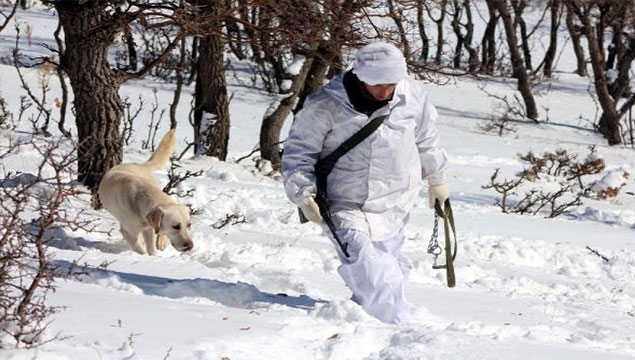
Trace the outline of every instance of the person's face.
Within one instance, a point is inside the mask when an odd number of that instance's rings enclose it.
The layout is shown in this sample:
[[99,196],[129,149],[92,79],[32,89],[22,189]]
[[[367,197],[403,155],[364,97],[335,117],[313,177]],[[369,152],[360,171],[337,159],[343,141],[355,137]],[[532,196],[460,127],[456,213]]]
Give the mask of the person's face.
[[389,99],[392,95],[395,89],[397,84],[383,84],[371,85],[364,83],[367,90],[375,99],[375,100],[382,101]]

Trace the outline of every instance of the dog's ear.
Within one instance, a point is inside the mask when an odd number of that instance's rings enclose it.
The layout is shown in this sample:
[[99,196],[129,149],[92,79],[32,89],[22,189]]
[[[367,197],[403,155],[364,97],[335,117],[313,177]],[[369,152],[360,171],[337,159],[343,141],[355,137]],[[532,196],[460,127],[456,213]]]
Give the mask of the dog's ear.
[[157,234],[159,233],[160,229],[161,220],[162,220],[164,214],[164,210],[160,207],[156,207],[145,217],[148,222],[153,228]]

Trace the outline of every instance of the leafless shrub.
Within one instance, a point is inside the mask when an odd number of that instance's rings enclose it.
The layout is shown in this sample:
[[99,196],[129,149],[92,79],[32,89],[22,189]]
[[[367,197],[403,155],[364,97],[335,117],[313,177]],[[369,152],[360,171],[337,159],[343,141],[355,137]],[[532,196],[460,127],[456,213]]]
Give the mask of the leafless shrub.
[[[161,109],[157,119],[157,112],[159,108],[159,103],[157,95],[157,88],[152,88],[154,99],[151,110],[151,117],[150,122],[148,126],[148,132],[146,140],[142,140],[142,149],[151,149],[153,152],[155,149],[156,137],[159,126],[161,122],[166,111],[166,108]],[[156,117],[156,122],[154,121]]]
[[515,93],[511,99],[507,95],[503,96],[492,93],[486,90],[485,86],[479,85],[479,89],[487,94],[487,96],[495,100],[493,110],[494,114],[490,117],[489,121],[483,124],[479,125],[480,129],[486,132],[491,132],[496,133],[499,137],[517,131],[517,127],[512,122],[521,119],[527,119],[524,112],[524,107],[521,99]]
[[[596,182],[583,182],[583,177],[601,173],[605,168],[604,160],[596,156],[594,147],[590,147],[590,154],[581,162],[576,161],[578,154],[570,154],[566,150],[560,149],[553,152],[546,152],[541,156],[536,156],[531,152],[524,154],[519,154],[519,158],[530,166],[512,179],[499,180],[500,169],[496,169],[490,180],[489,184],[483,186],[484,189],[493,189],[502,196],[494,204],[500,207],[502,212],[507,213],[529,214],[536,215],[542,212],[549,218],[556,217],[569,211],[582,204],[581,198],[592,194],[591,189]],[[540,180],[552,182],[554,191],[545,190],[546,186],[527,186],[528,183],[534,183]]]
[[485,123],[479,125],[479,128],[485,132],[489,132],[496,133],[499,137],[517,131],[517,126],[510,122],[511,118],[511,112],[507,111],[503,111],[500,115],[490,117],[489,121]]
[[531,181],[535,181],[540,178],[541,174],[558,177],[563,177],[567,181],[575,181],[583,194],[587,194],[594,183],[585,184],[582,179],[585,176],[598,174],[605,170],[605,161],[601,158],[597,157],[595,146],[589,146],[590,152],[582,162],[577,161],[578,154],[569,154],[567,150],[559,149],[554,152],[545,152],[541,157],[537,157],[531,152],[518,156],[522,161],[527,163],[530,167],[523,172],[525,177]]
[[176,195],[180,197],[191,197],[194,190],[190,189],[186,191],[173,191],[177,186],[185,181],[190,178],[202,176],[203,170],[193,172],[187,169],[185,173],[175,171],[181,167],[174,158],[171,158],[170,161],[171,166],[168,172],[168,183],[164,187],[162,191],[169,195]]
[[13,113],[8,110],[7,104],[4,98],[0,97],[0,129],[7,130],[14,129],[16,126],[14,119]]
[[[27,67],[26,64],[22,63],[21,56],[18,45],[21,31],[20,26],[16,24],[16,34],[15,47],[13,50],[13,64],[15,68],[22,87],[26,92],[31,102],[36,105],[38,113],[29,119],[32,124],[32,128],[35,133],[50,136],[48,129],[52,114],[52,110],[47,103],[47,95],[50,90],[49,83],[50,77],[56,73],[56,68],[48,58],[41,58],[28,66],[29,67],[37,67],[37,73],[38,83],[41,94],[37,97],[25,79],[20,68]],[[27,33],[33,28],[27,25]],[[43,120],[43,124],[40,124],[40,120]]]
[[57,278],[84,274],[84,269],[76,264],[62,264],[54,262],[48,250],[49,244],[64,229],[91,231],[91,223],[82,212],[72,215],[67,210],[67,202],[81,192],[73,185],[71,172],[75,159],[75,146],[69,146],[67,140],[45,141],[37,137],[32,137],[30,141],[0,146],[0,160],[4,161],[19,151],[21,147],[27,147],[37,150],[40,159],[33,173],[9,172],[2,170],[0,184],[0,348],[15,347],[33,347],[56,338],[45,334],[50,315],[58,311],[59,307],[47,304],[46,297],[50,292],[55,290],[55,282]]
[[542,211],[548,211],[547,217],[550,218],[556,217],[581,204],[580,193],[575,192],[571,184],[563,183],[559,183],[560,187],[556,191],[548,192],[538,188],[533,188],[525,192],[520,198],[510,201],[510,197],[518,195],[518,191],[522,188],[521,186],[527,178],[523,175],[513,180],[508,180],[498,181],[499,169],[496,169],[495,173],[491,176],[489,184],[483,186],[484,189],[493,189],[501,194],[501,198],[496,200],[495,205],[500,206],[502,213],[511,213],[536,215]]
[[588,246],[586,246],[586,249],[589,250],[590,253],[599,257],[606,262],[610,262],[610,260],[607,256],[603,255],[598,251]]
[[211,226],[215,229],[219,229],[227,225],[235,225],[239,223],[245,223],[246,221],[245,216],[241,214],[237,214],[233,213],[234,214],[227,214]]
[[623,171],[621,174],[621,178],[625,181],[620,184],[616,184],[612,186],[608,186],[604,188],[596,189],[595,186],[591,188],[591,192],[589,194],[590,197],[600,200],[605,200],[611,198],[617,197],[620,191],[626,184],[625,180],[629,179],[630,175],[628,172]]
[[122,100],[122,104],[124,109],[124,126],[122,132],[122,137],[124,140],[126,146],[130,145],[131,138],[134,131],[134,122],[138,117],[144,106],[144,102],[142,97],[140,94],[138,98],[139,102],[139,106],[136,110],[132,110],[132,104],[129,100],[129,97],[127,97]]
[[12,1],[0,1],[0,6],[3,6],[0,9],[0,16],[3,18],[0,21],[0,33],[8,25],[16,13],[19,2],[18,0]]
[[[158,29],[145,29],[138,33],[142,42],[140,46],[141,52],[140,56],[143,64],[147,65],[163,53],[167,45],[171,42],[174,35],[169,33],[165,28]],[[173,82],[177,75],[176,74],[177,69],[182,68],[187,77],[193,71],[192,62],[188,61],[181,65],[181,53],[177,51],[172,51],[162,63],[156,66],[151,70],[150,74],[167,82]],[[185,49],[185,57],[189,60],[192,56],[192,51],[189,49]]]
[[0,97],[0,130],[12,130],[16,128],[20,123],[23,117],[25,112],[32,106],[32,102],[28,100],[26,96],[21,96],[20,99],[20,109],[19,107],[17,118],[15,116],[10,110],[9,112],[8,105],[4,99]]

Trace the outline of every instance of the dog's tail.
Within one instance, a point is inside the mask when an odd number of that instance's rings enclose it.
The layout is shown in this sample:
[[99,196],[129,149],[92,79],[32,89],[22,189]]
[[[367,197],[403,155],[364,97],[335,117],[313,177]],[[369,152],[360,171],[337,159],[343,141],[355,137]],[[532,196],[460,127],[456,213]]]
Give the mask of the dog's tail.
[[153,169],[159,169],[165,165],[168,161],[175,148],[176,144],[176,138],[175,129],[170,129],[164,136],[153,154],[148,161],[146,161],[145,165]]

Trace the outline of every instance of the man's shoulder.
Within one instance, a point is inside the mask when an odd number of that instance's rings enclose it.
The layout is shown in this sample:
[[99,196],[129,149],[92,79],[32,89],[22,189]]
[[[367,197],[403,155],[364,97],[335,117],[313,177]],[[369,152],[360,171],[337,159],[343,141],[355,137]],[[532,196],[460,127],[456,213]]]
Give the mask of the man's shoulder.
[[426,93],[426,87],[425,83],[421,80],[414,79],[414,78],[409,77],[403,81],[407,90],[413,94],[420,95],[425,95]]
[[329,103],[337,103],[341,102],[344,97],[346,97],[346,93],[342,81],[341,76],[337,76],[331,80],[324,86],[314,93],[308,96],[306,102],[305,106],[314,105],[325,105]]
[[403,80],[400,85],[401,89],[401,93],[406,97],[406,101],[413,101],[420,102],[426,100],[428,96],[427,92],[426,85],[423,81],[414,79],[409,77],[409,78]]

